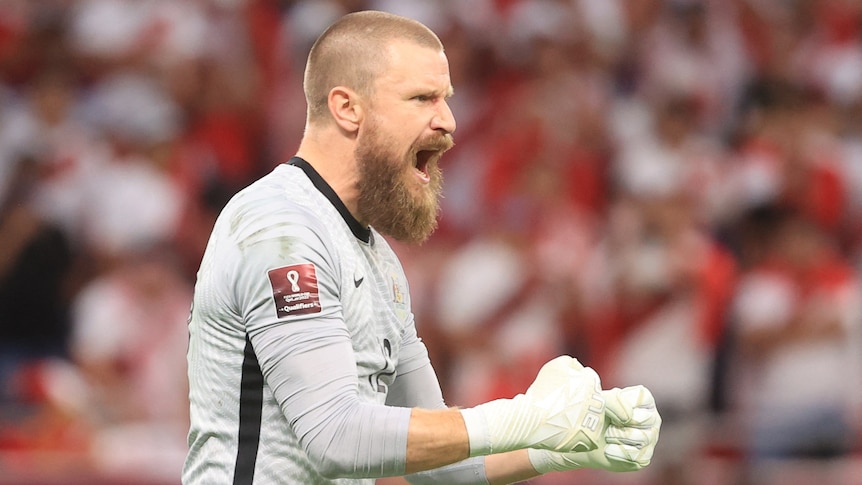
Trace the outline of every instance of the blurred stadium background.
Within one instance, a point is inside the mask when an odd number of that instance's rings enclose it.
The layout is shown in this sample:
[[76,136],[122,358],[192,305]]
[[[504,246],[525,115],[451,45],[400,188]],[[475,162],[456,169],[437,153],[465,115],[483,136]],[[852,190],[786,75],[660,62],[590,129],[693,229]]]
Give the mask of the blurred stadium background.
[[606,387],[643,383],[654,391],[665,422],[653,466],[640,474],[614,475],[585,471],[536,479],[535,484],[859,484],[862,370],[862,2],[854,0],[0,0],[0,484],[178,484],[187,427],[185,370],[186,322],[196,267],[215,216],[231,194],[293,154],[305,120],[300,76],[308,46],[326,25],[347,11],[374,8],[419,18],[442,36],[451,63],[458,144],[443,161],[447,182],[440,230],[421,248],[397,246],[409,275],[419,332],[427,342],[450,404],[465,406],[522,391],[545,360],[565,351],[598,370]]

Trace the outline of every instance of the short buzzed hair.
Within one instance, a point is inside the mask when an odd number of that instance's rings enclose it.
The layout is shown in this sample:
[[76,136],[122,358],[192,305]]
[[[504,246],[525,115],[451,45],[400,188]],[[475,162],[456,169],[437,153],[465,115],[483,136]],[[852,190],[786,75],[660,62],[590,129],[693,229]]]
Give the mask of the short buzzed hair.
[[304,90],[308,107],[308,122],[323,120],[328,112],[328,94],[335,86],[346,86],[365,96],[373,94],[374,81],[385,68],[388,61],[388,45],[397,40],[405,40],[424,47],[443,50],[443,45],[435,33],[418,21],[392,14],[378,11],[362,11],[345,15],[324,31],[311,47],[307,62],[304,79]]

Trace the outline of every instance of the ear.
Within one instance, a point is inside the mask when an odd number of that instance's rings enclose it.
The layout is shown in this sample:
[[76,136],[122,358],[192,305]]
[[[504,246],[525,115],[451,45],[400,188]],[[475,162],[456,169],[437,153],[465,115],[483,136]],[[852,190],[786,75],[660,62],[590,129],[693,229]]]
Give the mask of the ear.
[[352,133],[357,131],[364,115],[359,96],[356,92],[348,88],[341,86],[336,86],[329,92],[328,101],[328,107],[334,121],[339,127],[347,132]]

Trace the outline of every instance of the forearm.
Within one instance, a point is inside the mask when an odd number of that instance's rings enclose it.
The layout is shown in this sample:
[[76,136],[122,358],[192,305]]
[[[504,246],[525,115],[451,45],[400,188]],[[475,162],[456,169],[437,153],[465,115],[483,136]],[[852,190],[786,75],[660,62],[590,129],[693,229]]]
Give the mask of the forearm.
[[411,414],[411,418],[408,430],[407,447],[406,472],[412,473],[440,467],[466,459],[469,455],[469,443],[466,428],[461,413],[456,409],[428,410],[413,408]]
[[[529,460],[527,452],[523,450],[463,460],[469,452],[465,424],[460,413],[446,408],[436,375],[433,370],[424,347],[413,335],[404,339],[415,345],[413,354],[418,364],[399,372],[396,382],[391,386],[387,403],[400,406],[413,407],[418,406],[424,409],[413,408],[408,436],[407,467],[411,472],[431,466],[424,458],[434,455],[446,461],[453,459],[458,460],[454,464],[432,469],[406,477],[414,485],[445,483],[452,485],[491,485],[515,483],[538,475]],[[446,439],[442,442],[435,442],[428,435],[441,426],[440,422],[435,422],[438,418],[447,422]]]
[[[454,409],[440,410],[425,410],[413,408],[408,433],[407,460],[406,469],[408,474],[441,467],[467,459],[469,454],[469,443],[465,424],[460,412]],[[489,485],[506,485],[529,479],[539,475],[530,462],[526,449],[485,456],[485,479]],[[483,483],[471,481],[465,483]]]
[[475,457],[460,461],[454,464],[407,476],[407,481],[413,485],[434,485],[442,483],[450,485],[499,485],[510,484],[523,481],[539,475],[532,466],[526,449],[512,452],[482,457]]
[[[457,409],[427,410],[416,408],[412,410],[408,435],[406,472],[411,473],[437,468],[467,459],[469,452],[469,444],[467,432],[461,413]],[[511,452],[485,456],[485,477],[490,485],[505,485],[532,478],[540,474],[532,466],[526,450],[518,450]]]
[[504,485],[523,481],[540,475],[533,467],[529,459],[527,449],[522,449],[511,452],[492,455],[485,457],[485,463],[486,477],[490,485]]

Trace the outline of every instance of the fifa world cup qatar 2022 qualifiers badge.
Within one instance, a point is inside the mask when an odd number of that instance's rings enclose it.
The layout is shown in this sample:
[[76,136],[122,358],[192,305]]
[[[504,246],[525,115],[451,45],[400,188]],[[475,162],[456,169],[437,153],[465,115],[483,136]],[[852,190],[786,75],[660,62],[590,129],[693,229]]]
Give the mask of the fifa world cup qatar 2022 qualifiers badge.
[[273,269],[268,272],[277,314],[280,318],[320,312],[321,308],[319,297],[318,282],[314,263],[304,263]]

